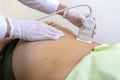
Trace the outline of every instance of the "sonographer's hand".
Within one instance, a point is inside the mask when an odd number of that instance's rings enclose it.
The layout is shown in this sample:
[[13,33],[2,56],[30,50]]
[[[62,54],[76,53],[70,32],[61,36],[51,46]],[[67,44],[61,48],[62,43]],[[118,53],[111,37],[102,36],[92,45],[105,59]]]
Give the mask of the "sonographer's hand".
[[73,24],[79,28],[83,25],[84,27],[84,22],[86,18],[87,16],[88,18],[88,14],[82,13],[79,11],[75,9],[71,9],[69,10],[64,12],[63,18],[64,17],[65,18]]
[[10,23],[11,30],[10,33],[10,38],[18,38],[29,41],[43,40],[50,39],[54,39],[54,40],[58,39],[63,36],[64,36],[63,32],[55,28],[40,21],[21,21],[8,19],[8,20]]

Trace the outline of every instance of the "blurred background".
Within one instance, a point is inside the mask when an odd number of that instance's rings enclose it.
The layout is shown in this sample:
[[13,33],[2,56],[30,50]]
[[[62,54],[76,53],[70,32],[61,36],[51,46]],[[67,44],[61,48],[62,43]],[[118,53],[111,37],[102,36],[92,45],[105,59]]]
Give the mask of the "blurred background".
[[[97,33],[94,37],[94,41],[96,41],[102,43],[113,43],[120,42],[120,4],[119,6],[120,0],[60,0],[60,1],[65,3],[69,5],[70,6],[72,6],[80,4],[87,4],[91,6],[93,11],[93,15],[95,16],[97,25],[96,33]],[[46,14],[43,13],[36,10],[30,8],[20,3],[19,1],[15,0],[0,0],[0,14],[5,16],[8,17],[15,19],[28,20],[34,20],[42,17],[46,15]],[[78,28],[77,28],[73,25],[63,18],[57,15],[50,17],[47,19],[45,20],[50,20],[55,21],[60,24],[70,29],[77,35],[78,31]],[[79,9],[78,10],[85,12],[89,12],[89,9],[84,7],[82,7]]]

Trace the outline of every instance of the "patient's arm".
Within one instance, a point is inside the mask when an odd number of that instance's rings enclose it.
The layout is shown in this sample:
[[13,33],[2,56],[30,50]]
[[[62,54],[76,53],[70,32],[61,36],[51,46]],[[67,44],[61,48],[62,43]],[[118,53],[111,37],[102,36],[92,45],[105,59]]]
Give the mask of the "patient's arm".
[[31,42],[20,41],[16,47],[14,52],[13,59],[13,69],[15,74],[16,80],[64,80],[71,70],[85,55],[89,54],[94,47],[98,45],[98,43],[91,43],[91,44],[75,40],[75,36],[71,31],[67,29],[62,27],[63,26],[56,26],[56,27],[64,32],[65,36],[58,40],[47,40],[43,41]]

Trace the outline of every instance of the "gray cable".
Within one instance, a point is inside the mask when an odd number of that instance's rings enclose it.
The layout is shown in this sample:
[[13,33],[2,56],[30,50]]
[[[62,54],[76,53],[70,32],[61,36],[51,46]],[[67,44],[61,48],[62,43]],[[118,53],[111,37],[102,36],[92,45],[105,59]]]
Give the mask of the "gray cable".
[[92,14],[92,10],[90,6],[85,4],[82,4],[78,5],[70,7],[57,11],[46,16],[38,19],[36,20],[41,20],[54,15],[61,12],[74,8],[82,6],[85,6],[89,8],[90,12],[89,11],[89,16],[93,15]]

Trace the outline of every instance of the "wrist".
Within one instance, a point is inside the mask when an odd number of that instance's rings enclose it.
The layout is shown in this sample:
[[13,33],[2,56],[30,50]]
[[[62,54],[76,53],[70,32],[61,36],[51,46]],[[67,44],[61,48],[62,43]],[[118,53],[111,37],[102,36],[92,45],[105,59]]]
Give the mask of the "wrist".
[[[15,39],[13,38],[15,33],[14,32],[14,25],[13,27],[12,19],[8,18],[6,18],[7,28],[5,39]],[[17,27],[17,26],[16,25],[16,27]]]
[[[60,3],[58,7],[57,11],[67,8],[68,6],[62,3]],[[58,13],[59,15],[63,16],[65,11]]]
[[7,31],[5,37],[6,38],[10,36],[10,31],[11,29],[10,24],[7,18],[6,19],[7,27]]

